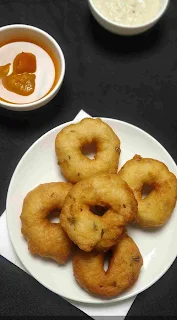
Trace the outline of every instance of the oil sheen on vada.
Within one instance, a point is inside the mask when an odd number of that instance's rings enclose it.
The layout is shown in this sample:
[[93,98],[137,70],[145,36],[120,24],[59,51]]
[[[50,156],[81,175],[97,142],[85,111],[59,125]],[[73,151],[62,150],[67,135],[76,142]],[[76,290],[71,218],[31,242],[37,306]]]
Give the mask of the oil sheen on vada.
[[[58,162],[64,175],[70,182],[75,183],[81,180],[97,173],[117,173],[119,159],[120,153],[120,140],[109,125],[102,121],[101,119],[85,118],[78,123],[69,125],[60,131],[56,138],[55,145],[56,153],[58,160]],[[97,144],[96,145],[96,154],[94,159],[90,159],[82,153],[82,148],[93,143]]]

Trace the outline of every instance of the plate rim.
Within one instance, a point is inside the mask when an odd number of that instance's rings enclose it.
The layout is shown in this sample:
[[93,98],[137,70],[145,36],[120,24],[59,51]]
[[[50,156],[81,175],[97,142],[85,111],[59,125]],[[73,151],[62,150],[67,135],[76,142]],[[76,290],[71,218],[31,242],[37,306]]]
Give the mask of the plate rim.
[[[170,261],[167,266],[163,269],[159,275],[155,277],[152,281],[141,289],[133,293],[128,294],[123,297],[120,296],[116,298],[105,300],[107,299],[99,300],[101,301],[96,300],[92,302],[83,300],[77,300],[57,292],[57,290],[49,288],[49,286],[47,285],[31,272],[21,258],[18,253],[18,249],[13,241],[9,225],[9,221],[10,217],[8,213],[8,201],[10,194],[10,190],[14,180],[16,174],[22,162],[34,146],[38,144],[43,138],[52,132],[64,125],[67,126],[71,124],[77,123],[81,121],[76,119],[69,121],[61,124],[48,131],[42,135],[28,148],[19,161],[11,177],[7,193],[6,202],[6,218],[8,231],[10,238],[11,243],[19,259],[30,275],[37,281],[46,288],[52,292],[68,300],[74,301],[78,303],[90,305],[92,304],[96,305],[107,304],[115,304],[133,297],[143,292],[149,288],[157,282],[170,268],[174,262],[177,256],[177,246],[176,249],[176,253],[174,257]],[[160,148],[166,153],[174,165],[177,166],[174,160],[171,155],[162,144],[147,132],[133,124],[118,119],[103,117],[91,117],[94,118],[99,118],[104,121],[111,121],[120,123],[123,125],[130,127],[146,135],[156,143],[157,143]],[[97,300],[99,298],[95,296]],[[87,118],[86,116],[82,119]]]

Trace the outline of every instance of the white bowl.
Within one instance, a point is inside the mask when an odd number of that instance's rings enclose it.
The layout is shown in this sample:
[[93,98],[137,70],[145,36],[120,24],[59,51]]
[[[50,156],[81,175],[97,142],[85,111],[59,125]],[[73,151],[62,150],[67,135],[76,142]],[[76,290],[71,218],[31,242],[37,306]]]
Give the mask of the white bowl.
[[143,24],[135,25],[131,26],[133,25],[120,24],[112,22],[100,13],[93,3],[93,0],[88,0],[89,6],[92,14],[99,24],[109,31],[116,34],[128,36],[132,35],[136,35],[144,32],[151,28],[151,27],[155,25],[165,12],[168,6],[169,2],[169,0],[160,0],[160,7],[158,12],[154,18]]
[[18,24],[11,25],[5,26],[0,28],[0,38],[2,43],[10,41],[14,39],[20,41],[24,38],[32,41],[39,42],[42,46],[46,46],[52,53],[55,58],[55,60],[60,66],[61,72],[58,80],[55,86],[47,95],[40,99],[36,101],[30,103],[20,104],[16,104],[10,103],[0,100],[0,106],[4,108],[16,111],[28,111],[32,110],[37,109],[45,105],[54,98],[54,97],[58,92],[62,84],[64,78],[65,70],[65,61],[63,53],[60,47],[56,41],[49,34],[38,28],[28,25]]

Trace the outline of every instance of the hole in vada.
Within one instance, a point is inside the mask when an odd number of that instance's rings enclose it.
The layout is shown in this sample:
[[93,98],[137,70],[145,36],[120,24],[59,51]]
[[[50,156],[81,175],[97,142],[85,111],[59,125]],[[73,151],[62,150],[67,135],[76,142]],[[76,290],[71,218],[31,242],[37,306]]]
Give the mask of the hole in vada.
[[86,156],[86,157],[90,159],[94,159],[97,152],[97,147],[96,142],[91,142],[93,143],[83,145],[81,149],[82,154]]
[[101,216],[102,216],[106,213],[109,208],[105,206],[101,206],[95,205],[96,206],[91,206],[90,209],[90,211],[96,215]]
[[142,199],[144,199],[151,193],[154,188],[154,185],[152,185],[144,184],[141,191]]
[[111,259],[112,259],[113,253],[110,249],[109,251],[105,253],[104,258],[104,271],[106,272],[108,270]]
[[59,223],[60,220],[59,217],[61,210],[57,209],[52,211],[51,211],[48,216],[47,219],[52,223]]

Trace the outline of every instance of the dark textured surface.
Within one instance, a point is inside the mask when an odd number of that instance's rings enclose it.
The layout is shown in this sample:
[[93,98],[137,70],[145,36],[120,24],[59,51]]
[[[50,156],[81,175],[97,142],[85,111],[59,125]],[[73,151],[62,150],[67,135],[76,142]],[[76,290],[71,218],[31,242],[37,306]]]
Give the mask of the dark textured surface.
[[[126,121],[138,126],[152,135],[160,141],[177,162],[177,150],[176,146],[177,136],[176,124],[177,120],[176,102],[177,98],[177,1],[173,0],[166,15],[152,30],[145,34],[134,38],[123,38],[112,35],[105,31],[94,21],[89,12],[86,0],[0,0],[0,25],[16,23],[25,23],[40,27],[54,36],[62,48],[66,59],[66,74],[64,83],[61,90],[54,100],[47,106],[41,109],[27,113],[17,113],[0,109],[0,212],[4,211],[7,190],[11,176],[20,158],[33,142],[48,130],[64,122],[71,120],[81,108],[94,116],[110,117]],[[59,297],[53,294],[43,287],[30,277],[4,259],[0,257],[0,315],[77,315],[82,314]],[[135,315],[177,315],[177,261],[161,280],[145,292],[138,296],[130,311],[128,316]]]
[[59,316],[70,316],[74,315],[78,316],[82,315],[87,319],[89,318],[81,312],[70,304],[53,293],[46,289],[30,276],[23,272],[23,271],[7,261],[4,258],[0,257],[0,278],[1,276],[0,284],[1,288],[0,299],[0,315],[18,316],[25,315],[32,316],[37,315],[42,316],[46,315],[53,316],[61,315]]

